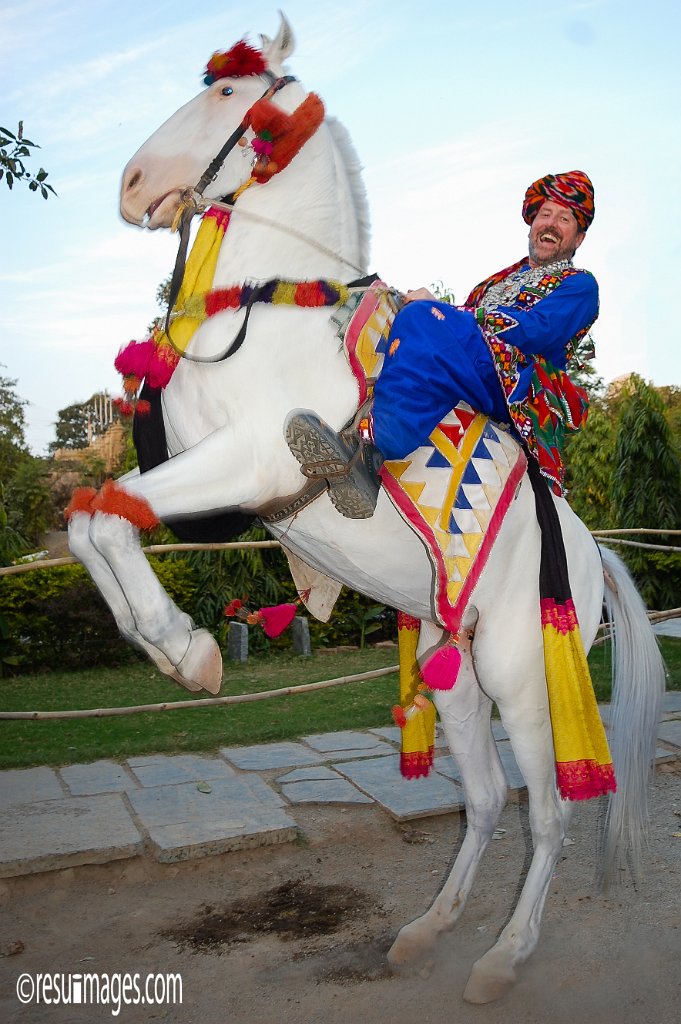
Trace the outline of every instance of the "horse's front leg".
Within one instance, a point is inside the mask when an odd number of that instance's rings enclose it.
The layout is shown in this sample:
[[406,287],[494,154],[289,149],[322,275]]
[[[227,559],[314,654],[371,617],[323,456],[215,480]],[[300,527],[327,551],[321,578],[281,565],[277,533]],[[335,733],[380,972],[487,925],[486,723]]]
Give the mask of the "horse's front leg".
[[113,614],[122,637],[145,653],[163,673],[170,676],[186,688],[193,692],[202,688],[194,682],[181,676],[166,656],[149,642],[139,633],[133,612],[125,595],[109,564],[92,543],[90,535],[91,511],[77,511],[72,514],[69,521],[69,546],[72,553],[86,568],[97,588]]
[[434,698],[450,749],[460,771],[465,794],[466,814],[466,835],[445,884],[426,913],[401,929],[388,955],[390,963],[397,966],[415,961],[425,955],[439,935],[452,927],[462,913],[471,890],[480,860],[491,838],[506,801],[507,784],[491,730],[491,701],[480,688],[474,671],[469,645],[462,648],[462,663],[456,683],[452,690],[435,694]]
[[[257,498],[261,488],[246,459],[229,458],[235,448],[232,435],[226,428],[215,432],[199,444],[148,473],[126,478],[123,485],[108,483],[88,503],[84,498],[71,513],[72,550],[86,565],[111,607],[122,633],[147,652],[160,669],[192,689],[203,688],[216,693],[221,685],[222,661],[218,645],[208,631],[195,628],[189,616],[179,610],[160,585],[141,549],[139,538],[140,529],[152,527],[159,519],[232,508]],[[82,535],[87,528],[87,543]],[[87,550],[89,543],[96,553]]]

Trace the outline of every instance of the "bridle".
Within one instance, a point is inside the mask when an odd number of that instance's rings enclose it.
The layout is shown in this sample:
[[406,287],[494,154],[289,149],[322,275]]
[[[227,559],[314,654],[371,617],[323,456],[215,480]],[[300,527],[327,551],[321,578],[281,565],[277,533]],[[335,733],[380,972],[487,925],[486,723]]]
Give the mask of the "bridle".
[[[189,242],[191,222],[194,216],[205,209],[203,194],[208,185],[215,180],[227,157],[247,131],[250,124],[250,107],[241,122],[231,134],[205,170],[194,187],[185,189],[181,194],[180,212],[179,220],[176,216],[180,238],[177,256],[171,279],[165,328],[166,334],[170,339],[170,315],[178,296],[184,274]],[[297,80],[294,76],[288,75],[276,78],[268,71],[264,71],[263,76],[270,80],[270,84],[259,99],[269,99],[288,84]]]

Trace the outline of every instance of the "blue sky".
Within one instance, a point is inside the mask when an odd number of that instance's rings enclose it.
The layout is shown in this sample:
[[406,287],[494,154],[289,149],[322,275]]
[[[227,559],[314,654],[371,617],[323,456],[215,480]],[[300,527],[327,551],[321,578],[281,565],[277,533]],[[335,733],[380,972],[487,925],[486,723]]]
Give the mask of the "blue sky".
[[[372,269],[401,289],[442,280],[462,302],[472,284],[526,253],[526,229],[520,215],[523,193],[530,181],[546,172],[582,168],[596,186],[596,218],[577,260],[596,274],[601,288],[601,316],[595,327],[598,372],[607,380],[633,370],[658,384],[681,384],[681,340],[673,312],[681,263],[679,122],[681,7],[670,0],[556,0],[549,4],[488,0],[439,2],[291,0],[284,7],[298,42],[289,67],[347,125],[362,160],[372,211]],[[243,35],[276,34],[277,7],[259,0],[213,7],[168,0],[162,3],[125,0],[6,0],[0,15],[0,123],[14,131],[21,118],[59,195],[46,201],[17,186],[12,193],[0,182],[0,373],[18,378],[18,392],[27,399],[30,446],[40,455],[53,437],[57,410],[104,388],[120,393],[112,361],[121,344],[140,336],[156,312],[155,289],[172,267],[177,240],[166,232],[141,232],[118,218],[118,184],[125,163],[151,132],[201,88],[201,72],[214,49],[225,49]]]

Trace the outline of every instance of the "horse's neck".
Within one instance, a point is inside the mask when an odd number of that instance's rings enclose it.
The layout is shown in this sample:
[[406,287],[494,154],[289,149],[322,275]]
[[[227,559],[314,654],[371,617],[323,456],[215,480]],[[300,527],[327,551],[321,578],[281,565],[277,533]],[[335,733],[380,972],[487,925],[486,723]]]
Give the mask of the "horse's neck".
[[261,280],[277,277],[305,280],[317,278],[332,278],[348,281],[363,273],[360,216],[356,208],[346,167],[327,127],[323,125],[288,168],[265,184],[254,184],[239,197],[217,264],[214,285],[221,287],[247,280]]

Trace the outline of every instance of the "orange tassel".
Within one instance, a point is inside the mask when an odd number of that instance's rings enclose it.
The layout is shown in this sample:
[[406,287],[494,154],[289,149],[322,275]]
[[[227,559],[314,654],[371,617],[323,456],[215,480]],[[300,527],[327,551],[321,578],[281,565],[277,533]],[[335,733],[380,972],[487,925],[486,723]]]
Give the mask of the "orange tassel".
[[86,512],[91,515],[92,513],[92,503],[97,493],[95,488],[91,487],[82,487],[76,489],[73,493],[70,501],[64,512],[64,516],[67,523],[75,512]]
[[92,503],[92,511],[98,511],[118,516],[127,520],[138,529],[149,530],[158,525],[159,521],[148,502],[143,498],[130,494],[110,479],[105,483]]

